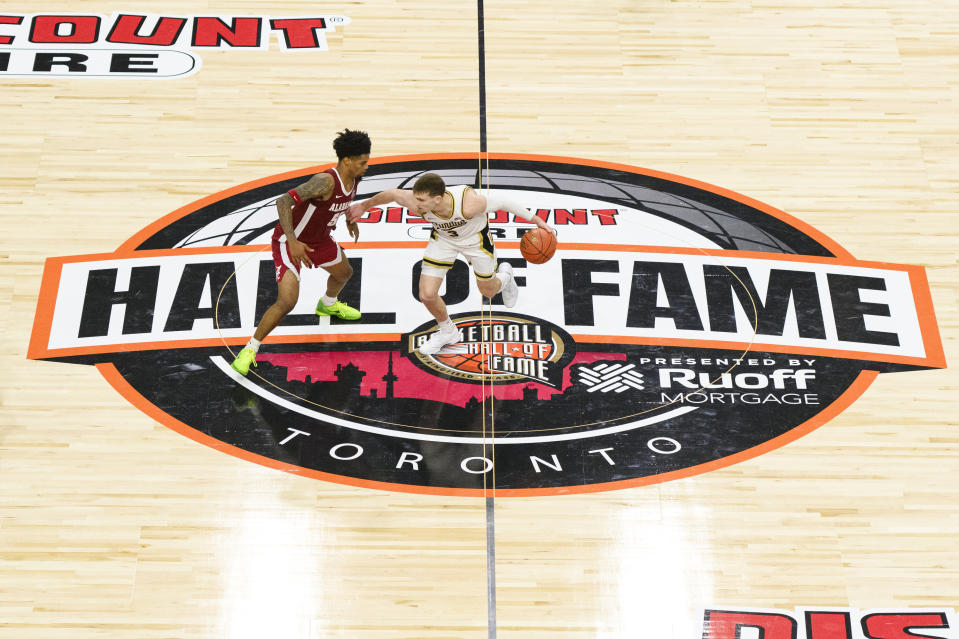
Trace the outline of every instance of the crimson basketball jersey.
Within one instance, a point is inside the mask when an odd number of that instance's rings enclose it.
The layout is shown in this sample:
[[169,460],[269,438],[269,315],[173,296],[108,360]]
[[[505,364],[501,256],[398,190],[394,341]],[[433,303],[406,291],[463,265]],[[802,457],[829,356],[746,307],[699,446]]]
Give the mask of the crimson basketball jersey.
[[[323,172],[332,175],[334,182],[334,191],[328,200],[311,199],[295,203],[292,210],[292,221],[296,238],[309,245],[321,243],[329,237],[332,230],[336,225],[340,215],[346,212],[355,196],[360,178],[354,180],[353,188],[347,192],[339,175],[335,168],[331,168]],[[272,237],[273,241],[286,242],[286,237],[281,225],[277,223]]]

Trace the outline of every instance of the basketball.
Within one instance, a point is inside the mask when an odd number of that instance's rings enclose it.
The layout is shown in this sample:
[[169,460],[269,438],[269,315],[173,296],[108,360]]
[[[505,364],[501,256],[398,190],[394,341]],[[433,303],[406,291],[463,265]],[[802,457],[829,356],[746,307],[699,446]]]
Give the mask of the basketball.
[[555,252],[557,244],[555,235],[550,231],[537,227],[526,232],[523,236],[520,243],[520,249],[523,256],[528,262],[536,264],[541,264],[549,260]]

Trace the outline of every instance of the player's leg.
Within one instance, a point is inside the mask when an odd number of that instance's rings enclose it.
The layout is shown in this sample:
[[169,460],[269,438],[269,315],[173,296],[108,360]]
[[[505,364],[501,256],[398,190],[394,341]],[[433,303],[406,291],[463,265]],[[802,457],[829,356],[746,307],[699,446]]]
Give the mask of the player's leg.
[[418,291],[420,300],[438,323],[442,325],[449,320],[447,308],[443,299],[438,293],[444,280],[443,276],[438,276],[432,273],[428,274],[424,267],[424,272],[421,272]]
[[446,305],[439,293],[447,271],[454,265],[458,249],[446,241],[437,237],[434,233],[425,250],[419,282],[418,297],[437,322],[438,330],[423,344],[418,347],[418,351],[425,354],[433,354],[450,344],[460,341],[459,331],[449,317]]
[[353,269],[341,248],[334,242],[330,241],[331,247],[322,247],[318,250],[321,260],[327,260],[318,264],[329,273],[326,293],[318,302],[316,308],[316,315],[332,315],[348,320],[355,320],[361,317],[360,311],[338,300],[338,296],[353,274]]
[[264,313],[253,336],[246,346],[239,352],[231,366],[243,375],[247,374],[251,365],[256,366],[255,358],[260,344],[295,306],[299,295],[299,279],[295,270],[287,268],[282,270],[278,285],[277,300]]
[[420,353],[427,354],[433,354],[438,352],[446,346],[460,341],[459,331],[449,317],[446,305],[439,293],[444,277],[437,276],[435,272],[430,272],[425,264],[419,280],[419,296],[421,301],[437,322],[438,328],[427,341],[417,348]]
[[278,285],[278,292],[276,301],[264,313],[254,334],[254,339],[261,342],[282,320],[295,306],[298,300],[300,284],[295,272],[287,270],[283,275]]
[[511,265],[507,262],[497,263],[494,246],[487,227],[480,235],[481,240],[480,244],[463,251],[470,263],[480,292],[487,298],[492,298],[498,293],[502,293],[504,305],[511,309],[516,304],[518,297],[518,288],[515,282]]
[[434,230],[424,252],[419,281],[419,298],[440,325],[449,321],[448,314],[445,303],[439,295],[439,291],[448,271],[454,266],[459,250],[455,245],[451,244],[447,239],[440,238]]
[[492,298],[504,289],[503,281],[494,273],[484,277],[479,274],[474,272],[475,281],[480,292],[486,298]]

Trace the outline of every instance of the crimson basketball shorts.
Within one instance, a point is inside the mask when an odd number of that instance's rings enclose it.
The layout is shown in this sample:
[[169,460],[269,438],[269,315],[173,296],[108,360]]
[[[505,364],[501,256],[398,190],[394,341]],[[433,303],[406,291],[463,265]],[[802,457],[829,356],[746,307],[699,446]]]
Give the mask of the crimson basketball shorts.
[[[328,267],[337,263],[344,257],[339,245],[330,237],[328,236],[318,244],[307,244],[313,250],[306,253],[316,267]],[[289,254],[287,243],[285,237],[281,240],[275,240],[271,241],[273,259],[275,267],[276,282],[280,282],[287,270],[291,270],[299,281],[300,278],[300,265],[294,263]]]

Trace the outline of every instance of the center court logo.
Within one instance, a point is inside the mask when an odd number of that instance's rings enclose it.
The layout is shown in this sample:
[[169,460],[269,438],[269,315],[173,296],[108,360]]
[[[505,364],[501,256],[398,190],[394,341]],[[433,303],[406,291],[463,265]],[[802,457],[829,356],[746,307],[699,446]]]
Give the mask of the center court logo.
[[530,224],[499,211],[490,221],[499,259],[511,262],[520,288],[520,303],[508,313],[497,298],[484,305],[463,261],[450,268],[442,293],[462,337],[459,345],[428,357],[414,349],[436,327],[417,298],[420,260],[431,227],[402,207],[388,205],[366,212],[357,244],[340,237],[355,272],[341,297],[363,310],[362,320],[352,323],[311,313],[326,278],[305,276],[299,304],[269,339],[248,378],[234,374],[228,363],[275,296],[273,266],[267,244],[276,218],[272,200],[324,166],[274,176],[208,197],[160,219],[108,254],[48,259],[28,357],[92,364],[135,405],[178,432],[251,461],[324,480],[409,492],[482,495],[485,486],[504,496],[594,491],[648,484],[709,471],[775,449],[825,423],[854,401],[880,372],[945,366],[924,272],[920,267],[856,260],[832,240],[784,213],[721,188],[629,166],[538,156],[492,156],[481,174],[474,155],[385,157],[371,165],[358,197],[390,188],[408,188],[423,171],[438,172],[450,184],[487,184],[505,190],[558,230],[559,251],[542,266],[525,263],[518,242]]
[[563,364],[570,360],[573,340],[560,328],[533,317],[491,312],[487,314],[472,314],[455,318],[455,324],[460,334],[459,343],[433,355],[424,355],[415,350],[429,338],[436,325],[432,321],[410,334],[404,341],[405,347],[404,354],[426,370],[462,381],[469,381],[480,384],[498,384],[531,381],[555,387],[561,382]]

